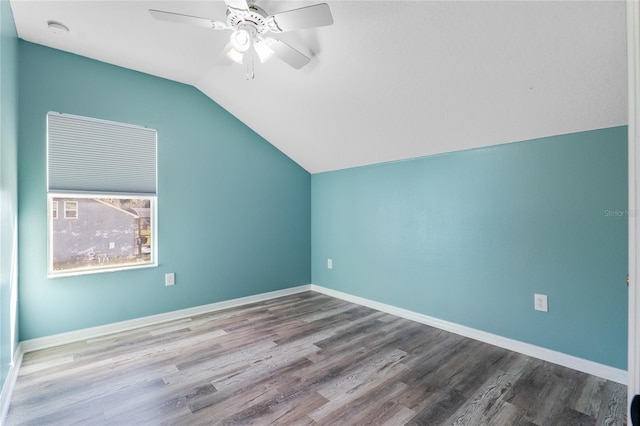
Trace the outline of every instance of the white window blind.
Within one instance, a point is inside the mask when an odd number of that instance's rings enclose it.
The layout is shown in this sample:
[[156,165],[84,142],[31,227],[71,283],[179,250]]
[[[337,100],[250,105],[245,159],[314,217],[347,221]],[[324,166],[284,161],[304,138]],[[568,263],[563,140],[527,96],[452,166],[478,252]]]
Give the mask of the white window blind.
[[155,195],[157,191],[156,182],[157,131],[154,129],[54,112],[48,112],[47,117],[47,145],[48,188],[49,192],[70,191],[75,192],[148,194]]

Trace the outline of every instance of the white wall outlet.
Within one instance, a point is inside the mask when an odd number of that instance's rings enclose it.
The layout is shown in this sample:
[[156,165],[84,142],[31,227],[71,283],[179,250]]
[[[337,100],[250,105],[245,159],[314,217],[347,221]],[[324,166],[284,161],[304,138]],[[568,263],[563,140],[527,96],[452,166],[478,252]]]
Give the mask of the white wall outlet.
[[175,273],[166,273],[165,276],[165,286],[171,286],[175,285]]
[[547,312],[548,312],[548,300],[547,295],[538,294],[534,294],[534,309],[538,311]]
[[327,267],[328,269],[332,269],[333,266],[332,259],[327,259]]

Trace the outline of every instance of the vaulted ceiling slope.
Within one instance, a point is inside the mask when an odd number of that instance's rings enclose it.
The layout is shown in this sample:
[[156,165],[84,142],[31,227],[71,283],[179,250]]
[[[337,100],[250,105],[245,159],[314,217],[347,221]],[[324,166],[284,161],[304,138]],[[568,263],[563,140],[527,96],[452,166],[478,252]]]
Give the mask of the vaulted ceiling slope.
[[[328,1],[335,23],[331,26],[280,34],[280,38],[312,58],[310,63],[298,71],[276,59],[256,65],[255,80],[246,81],[243,67],[222,61],[220,53],[230,38],[228,32],[154,20],[147,9],[158,9],[224,21],[226,4],[220,0],[185,1],[11,0],[19,38],[195,86],[311,173],[319,172],[626,124],[627,102],[625,1]],[[255,0],[270,14],[318,2]],[[49,20],[60,21],[71,30],[66,34],[55,34],[46,27]]]

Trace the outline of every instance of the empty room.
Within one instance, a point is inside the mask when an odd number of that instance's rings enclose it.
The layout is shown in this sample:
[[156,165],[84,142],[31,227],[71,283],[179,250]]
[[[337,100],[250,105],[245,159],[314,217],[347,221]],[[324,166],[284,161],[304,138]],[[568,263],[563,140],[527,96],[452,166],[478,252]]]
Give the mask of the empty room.
[[640,5],[634,1],[519,1],[107,0],[0,0],[0,425],[269,425],[640,425],[640,320],[637,259],[639,234],[636,176],[639,160]]

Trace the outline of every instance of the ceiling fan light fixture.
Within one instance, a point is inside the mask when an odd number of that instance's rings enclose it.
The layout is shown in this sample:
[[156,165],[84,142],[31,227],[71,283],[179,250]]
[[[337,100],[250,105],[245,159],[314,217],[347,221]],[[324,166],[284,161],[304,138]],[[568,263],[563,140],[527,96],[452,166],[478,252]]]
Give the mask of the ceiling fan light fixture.
[[237,51],[235,48],[231,47],[225,52],[226,56],[234,62],[238,64],[242,65],[243,61],[244,53]]
[[265,39],[257,41],[254,45],[254,48],[256,52],[261,63],[264,63],[272,57],[275,52],[271,47],[271,43],[269,39]]
[[252,43],[251,36],[247,30],[240,29],[233,32],[230,38],[231,46],[236,50],[243,53],[247,51],[250,47]]

